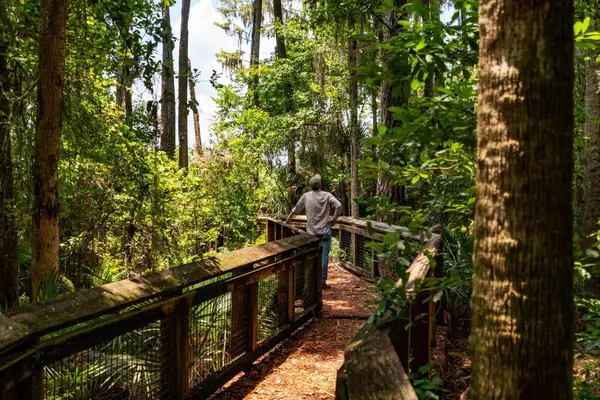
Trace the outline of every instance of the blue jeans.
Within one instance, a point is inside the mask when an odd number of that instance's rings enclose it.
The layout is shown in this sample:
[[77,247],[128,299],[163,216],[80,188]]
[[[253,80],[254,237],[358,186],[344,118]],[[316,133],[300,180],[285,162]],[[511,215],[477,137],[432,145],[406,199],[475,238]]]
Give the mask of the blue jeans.
[[319,245],[321,249],[322,275],[322,284],[326,283],[328,275],[329,251],[330,252],[332,236],[332,230],[333,229],[329,228],[328,232],[320,236],[320,240]]

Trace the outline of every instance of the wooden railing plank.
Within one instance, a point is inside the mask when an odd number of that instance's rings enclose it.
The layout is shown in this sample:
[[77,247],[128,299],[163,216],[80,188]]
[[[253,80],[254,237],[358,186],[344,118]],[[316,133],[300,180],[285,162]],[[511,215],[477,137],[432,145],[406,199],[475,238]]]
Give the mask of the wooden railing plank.
[[338,372],[338,381],[336,385],[336,395],[337,399],[356,400],[370,399],[387,400],[417,400],[418,398],[407,375],[388,335],[387,329],[379,329],[375,328],[362,336],[357,336],[344,352],[344,369]]
[[[428,364],[430,357],[430,348],[433,319],[430,314],[432,298],[430,293],[419,292],[420,286],[431,270],[430,259],[427,251],[441,251],[442,239],[439,235],[435,235],[426,243],[424,252],[418,254],[407,270],[406,282],[399,280],[396,286],[405,285],[406,301],[401,308],[388,313],[374,324],[366,323],[345,350],[343,367],[338,371],[338,380],[336,386],[336,399],[341,400],[366,399],[405,399],[416,400],[417,396],[404,370]],[[406,330],[406,316],[410,320],[424,313],[423,321],[413,321],[414,325]]]
[[212,258],[135,278],[129,279],[66,295],[45,302],[27,305],[6,313],[5,318],[0,319],[0,333],[10,329],[20,329],[21,334],[6,334],[0,336],[0,355],[14,348],[15,343],[22,343],[27,339],[32,340],[48,332],[94,318],[100,315],[114,312],[132,305],[180,291],[186,287],[223,274],[244,266],[260,262],[270,258],[318,241],[314,236],[303,234],[290,237],[282,240],[218,255]]

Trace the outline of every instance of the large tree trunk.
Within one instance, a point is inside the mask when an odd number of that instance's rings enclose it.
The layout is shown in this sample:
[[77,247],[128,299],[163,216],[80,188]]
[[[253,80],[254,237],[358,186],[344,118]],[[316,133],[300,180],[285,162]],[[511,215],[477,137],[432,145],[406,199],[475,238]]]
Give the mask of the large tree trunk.
[[482,0],[479,9],[481,39],[479,64],[477,190],[472,307],[473,313],[470,342],[472,358],[471,393],[473,399],[570,399],[572,395],[572,376],[574,321],[572,237],[573,105],[573,0]]
[[[126,55],[123,60],[123,65],[118,76],[119,80],[117,88],[117,102],[125,110],[125,121],[128,126],[131,127],[133,122],[133,108],[131,87],[133,83],[133,77],[131,72],[130,57]],[[126,43],[130,34],[130,27],[131,23],[130,18],[127,18],[123,29],[126,35],[121,39]]]
[[32,241],[32,263],[31,267],[32,297],[34,301],[39,299],[45,284],[51,276],[57,276],[59,268],[59,221],[58,172],[61,141],[63,93],[66,46],[67,0],[41,0],[40,17],[41,24],[38,93],[38,111],[36,123],[35,148],[33,171],[34,195]]
[[162,133],[161,140],[161,149],[173,160],[175,156],[176,121],[175,102],[174,63],[173,58],[172,32],[171,30],[169,6],[163,8],[163,18],[167,24],[167,28],[163,34],[162,74],[161,122]]
[[585,94],[586,112],[586,120],[584,130],[584,134],[589,137],[585,151],[585,177],[583,230],[584,236],[584,248],[589,248],[596,243],[595,237],[589,237],[600,229],[598,223],[600,220],[600,91],[599,82],[600,64],[596,62],[596,57],[595,53],[588,62],[586,74],[586,90]]
[[[360,134],[358,116],[358,83],[356,79],[356,70],[358,66],[357,59],[357,41],[351,37],[348,38],[348,57],[349,79],[350,115],[350,176],[351,217],[359,217],[359,207],[355,200],[358,196],[358,169],[357,165],[358,155],[358,143]],[[350,14],[348,23],[349,27],[349,34],[353,36],[354,24],[354,16]]]
[[199,116],[198,106],[198,102],[196,98],[195,87],[195,83],[192,71],[193,71],[191,62],[188,58],[189,87],[190,93],[191,106],[193,114],[194,129],[195,135],[195,148],[196,154],[198,161],[202,156],[202,146],[200,125]]
[[[288,171],[294,181],[296,180],[296,166],[295,143],[294,133],[290,132],[290,136],[287,141],[286,148],[288,156]],[[293,108],[293,90],[290,82],[284,82],[284,110],[286,114],[292,112]],[[278,59],[285,59],[287,56],[285,42],[280,32],[276,30],[276,54]],[[275,19],[278,23],[283,24],[283,13],[281,0],[273,0],[273,10]]]
[[[390,107],[401,107],[405,101],[402,87],[396,88],[396,86],[403,86],[403,80],[395,81],[388,76],[382,83],[380,96],[380,123],[390,131],[398,125],[390,111]],[[385,42],[400,32],[400,26],[398,23],[398,19],[406,16],[403,14],[397,15],[405,12],[400,8],[405,5],[408,0],[394,0],[394,5],[395,9],[386,13],[384,20],[385,24],[382,28],[382,41]],[[380,176],[377,183],[377,194],[381,196],[391,196],[393,202],[400,204],[404,203],[404,197],[398,197],[399,194],[404,192],[404,188],[393,188],[388,179],[384,177]],[[389,62],[384,51],[382,57],[384,70],[388,72],[398,72],[396,71],[390,71],[390,66],[394,64]]]
[[[395,81],[389,78],[382,80],[380,107],[380,123],[386,126],[389,131],[397,124],[393,118],[392,113],[388,110],[392,107],[399,107],[405,102],[403,89],[401,88],[394,93],[394,90],[397,85],[403,85],[403,81]],[[401,27],[398,23],[398,19],[406,16],[397,14],[403,12],[400,8],[406,4],[407,0],[394,0],[394,4],[395,10],[387,12],[384,18],[385,24],[382,28],[383,32],[382,39],[384,43],[396,35],[400,32]],[[384,62],[384,70],[390,71],[390,64],[385,53],[382,55]]]
[[[253,0],[253,14],[252,37],[250,67],[256,69],[258,69],[260,57],[260,41],[261,37],[262,15],[263,4],[261,0]],[[252,101],[252,106],[258,107],[259,103],[259,95],[258,91],[259,79],[257,72],[255,70],[253,74],[252,92],[253,96]]]
[[182,7],[180,39],[179,56],[179,77],[178,81],[179,97],[179,143],[180,147],[179,154],[179,168],[188,168],[188,131],[187,127],[188,113],[188,76],[191,71],[188,71],[188,43],[189,35],[188,26],[190,7],[190,0],[182,0]]
[[[14,188],[10,131],[10,104],[6,94],[10,92],[11,82],[7,65],[7,54],[9,47],[9,33],[4,25],[0,27],[0,310],[6,308],[12,308],[18,305],[18,234],[15,222],[14,211]],[[0,7],[8,7],[5,1],[0,1]]]

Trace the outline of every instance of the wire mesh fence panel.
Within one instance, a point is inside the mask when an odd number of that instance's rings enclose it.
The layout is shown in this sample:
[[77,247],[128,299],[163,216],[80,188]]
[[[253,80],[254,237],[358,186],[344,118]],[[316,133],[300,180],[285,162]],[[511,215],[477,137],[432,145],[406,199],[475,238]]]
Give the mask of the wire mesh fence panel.
[[362,235],[356,235],[356,251],[357,255],[356,260],[357,264],[356,266],[370,272],[373,268],[374,258],[374,250],[365,245],[371,241],[371,239]]
[[270,338],[277,333],[278,328],[278,324],[281,319],[282,314],[285,313],[285,303],[280,302],[278,296],[278,275],[273,275],[259,281],[258,286],[258,326],[257,339],[259,343]]
[[341,233],[341,240],[340,247],[341,251],[340,258],[345,261],[352,261],[352,244],[351,246],[352,239],[352,235],[349,231],[342,230]]
[[52,400],[91,399],[105,400],[114,399],[123,399],[140,400],[165,398],[162,393],[168,390],[172,380],[167,376],[161,376],[161,364],[168,355],[161,355],[161,336],[160,321],[151,324],[94,347],[76,353],[44,367],[44,381],[45,399]]
[[[232,320],[232,292],[220,296],[190,308],[190,369],[189,373],[190,381],[190,387],[197,385],[209,376],[220,370],[232,361],[231,357],[232,347],[235,352],[242,354],[246,351],[246,336],[232,338]],[[240,319],[233,322],[247,327],[247,317],[240,313]]]

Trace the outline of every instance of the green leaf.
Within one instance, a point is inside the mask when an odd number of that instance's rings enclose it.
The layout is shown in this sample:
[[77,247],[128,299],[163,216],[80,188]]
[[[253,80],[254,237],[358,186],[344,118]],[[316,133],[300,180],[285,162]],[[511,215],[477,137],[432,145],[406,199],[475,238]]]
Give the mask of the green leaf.
[[443,290],[440,290],[434,295],[433,300],[435,302],[437,302],[442,298],[443,294]]
[[411,82],[411,89],[413,90],[417,90],[419,87],[421,83],[419,80],[415,79]]
[[418,183],[420,179],[420,177],[421,176],[417,175],[416,176],[412,178],[411,183],[414,184]]
[[584,33],[586,32],[589,27],[590,23],[590,17],[586,17],[584,21],[583,22],[581,32]]
[[386,134],[387,130],[387,129],[386,125],[382,124],[378,124],[378,127],[377,127],[379,135],[384,136]]
[[594,41],[600,40],[600,32],[590,32],[585,35],[585,39],[588,40],[596,40]]
[[423,40],[417,44],[415,48],[415,51],[418,51],[426,47],[427,43]]
[[577,42],[576,43],[576,48],[594,50],[596,47],[593,43]]
[[594,258],[598,258],[600,257],[600,253],[598,251],[591,249],[587,249],[586,254],[590,257]]

